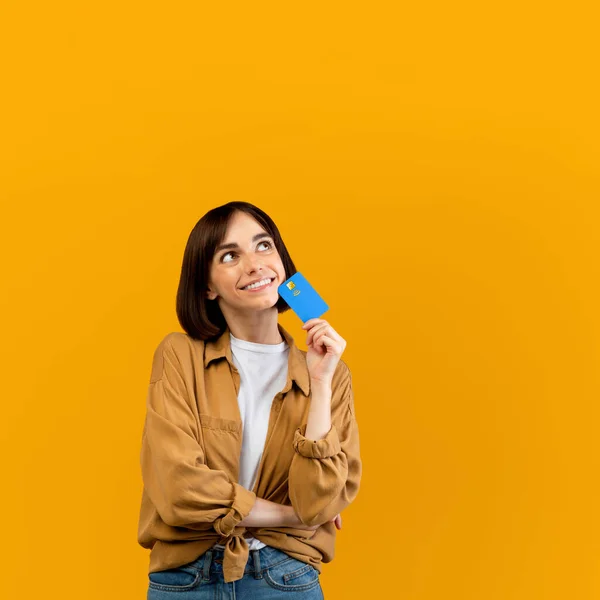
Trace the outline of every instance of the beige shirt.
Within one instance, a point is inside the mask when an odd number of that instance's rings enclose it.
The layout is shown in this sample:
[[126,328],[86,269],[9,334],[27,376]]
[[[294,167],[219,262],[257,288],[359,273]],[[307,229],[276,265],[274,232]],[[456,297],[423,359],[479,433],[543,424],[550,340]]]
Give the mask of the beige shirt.
[[[180,566],[191,562],[217,543],[225,545],[223,569],[226,582],[242,579],[249,553],[246,537],[250,535],[322,571],[322,563],[333,560],[336,529],[331,520],[354,500],[359,490],[362,468],[350,370],[344,361],[340,360],[332,379],[331,428],[322,440],[314,441],[304,437],[310,402],[310,379],[306,363],[306,352],[298,348],[290,334],[278,323],[279,331],[290,347],[286,386],[273,400],[265,445],[253,491],[237,484],[242,437],[242,424],[237,398],[241,378],[232,360],[229,328],[212,341],[195,340],[185,333],[173,332],[166,335],[154,352],[147,398],[140,459],[143,487],[138,529],[138,543],[150,550],[149,573]],[[257,497],[292,507],[303,523],[309,525],[322,524],[315,531],[286,527],[245,527],[237,525],[250,511]]]

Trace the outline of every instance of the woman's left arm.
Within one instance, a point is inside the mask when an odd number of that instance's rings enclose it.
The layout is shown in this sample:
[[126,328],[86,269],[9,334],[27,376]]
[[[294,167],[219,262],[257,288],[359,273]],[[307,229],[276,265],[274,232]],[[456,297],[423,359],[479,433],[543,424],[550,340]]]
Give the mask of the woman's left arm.
[[295,452],[290,466],[288,486],[291,503],[300,521],[308,526],[329,522],[355,499],[359,489],[362,472],[358,426],[355,415],[351,372],[340,356],[347,343],[324,321],[316,318],[312,323],[313,330],[309,334],[309,351],[307,355],[307,363],[311,377],[311,404],[307,424],[296,429],[293,442]]

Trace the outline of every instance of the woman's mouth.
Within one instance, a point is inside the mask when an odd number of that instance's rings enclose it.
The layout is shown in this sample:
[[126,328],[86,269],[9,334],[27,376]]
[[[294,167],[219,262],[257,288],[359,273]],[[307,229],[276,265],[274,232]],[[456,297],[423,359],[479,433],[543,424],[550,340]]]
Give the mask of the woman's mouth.
[[266,279],[262,282],[264,283],[258,287],[246,288],[242,288],[241,287],[242,291],[253,292],[260,292],[266,290],[270,288],[275,278],[265,278]]

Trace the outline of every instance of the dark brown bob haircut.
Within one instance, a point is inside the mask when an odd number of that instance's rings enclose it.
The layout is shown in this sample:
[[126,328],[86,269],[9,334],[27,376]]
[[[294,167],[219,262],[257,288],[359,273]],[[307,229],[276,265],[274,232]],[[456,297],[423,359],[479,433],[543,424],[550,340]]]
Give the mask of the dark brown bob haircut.
[[[216,249],[224,240],[230,218],[235,211],[242,211],[252,216],[267,233],[272,237],[285,269],[285,279],[294,275],[297,271],[275,223],[265,212],[251,203],[240,201],[233,201],[208,211],[196,224],[189,235],[184,253],[176,300],[176,312],[180,325],[191,338],[199,340],[207,340],[219,336],[225,329],[227,324],[216,299],[210,301],[206,296],[211,265]],[[291,309],[280,295],[275,306],[279,314]]]

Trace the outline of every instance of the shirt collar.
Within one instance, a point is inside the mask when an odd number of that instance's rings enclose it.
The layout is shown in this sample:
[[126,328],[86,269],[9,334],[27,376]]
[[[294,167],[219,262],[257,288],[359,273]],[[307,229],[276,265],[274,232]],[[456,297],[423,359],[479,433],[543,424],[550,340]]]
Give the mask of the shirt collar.
[[[286,392],[291,388],[291,380],[295,381],[307,398],[310,393],[310,379],[306,362],[305,354],[301,349],[297,347],[293,338],[283,327],[279,322],[277,325],[280,333],[289,346],[288,369],[287,381],[286,386],[283,391]],[[230,328],[226,325],[224,331],[216,338],[205,341],[204,360],[204,368],[206,369],[212,360],[222,358],[226,358],[232,367],[234,365],[231,351],[230,336]]]

